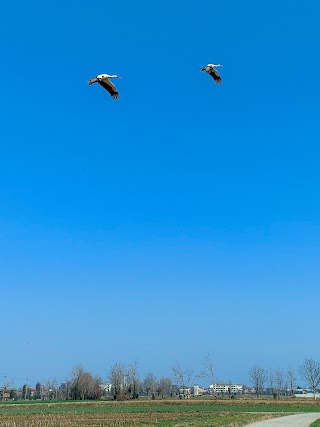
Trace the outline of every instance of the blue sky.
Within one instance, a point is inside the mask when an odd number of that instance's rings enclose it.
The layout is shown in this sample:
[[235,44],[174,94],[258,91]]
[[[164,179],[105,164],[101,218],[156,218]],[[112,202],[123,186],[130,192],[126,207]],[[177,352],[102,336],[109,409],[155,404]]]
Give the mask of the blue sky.
[[[187,1],[57,1],[52,3],[34,1],[7,3],[2,7],[1,103],[0,212],[0,269],[2,330],[1,334],[0,383],[4,374],[17,384],[56,378],[62,382],[79,362],[88,370],[105,378],[112,364],[138,361],[141,377],[150,370],[158,376],[170,376],[173,364],[200,371],[203,357],[211,353],[218,380],[248,383],[248,372],[254,363],[269,369],[295,369],[307,356],[319,360],[318,326],[320,209],[319,194],[319,42],[318,20],[320,6],[317,1],[273,0],[264,3],[253,0],[213,2],[209,0]],[[115,103],[99,85],[87,86],[85,82],[99,73],[119,74],[123,79],[115,81],[122,98]],[[205,64],[221,62],[223,83],[216,86],[210,76],[198,72]]]

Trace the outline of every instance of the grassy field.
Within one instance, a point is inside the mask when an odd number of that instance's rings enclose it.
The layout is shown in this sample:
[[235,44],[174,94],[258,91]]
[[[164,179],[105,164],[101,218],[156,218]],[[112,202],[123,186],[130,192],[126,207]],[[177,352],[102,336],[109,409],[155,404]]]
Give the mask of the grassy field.
[[311,427],[320,427],[320,419],[311,424]]
[[145,401],[111,402],[104,401],[66,402],[14,402],[0,404],[0,427],[118,427],[224,427],[240,427],[254,421],[297,412],[319,412],[320,419],[320,402],[306,399],[279,400],[257,399],[219,400],[191,399],[187,401],[170,400],[158,401]]

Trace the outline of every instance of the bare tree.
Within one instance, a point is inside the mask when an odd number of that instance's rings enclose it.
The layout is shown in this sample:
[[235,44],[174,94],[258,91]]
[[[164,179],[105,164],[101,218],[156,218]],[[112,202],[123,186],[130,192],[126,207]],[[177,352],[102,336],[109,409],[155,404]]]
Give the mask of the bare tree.
[[276,398],[275,387],[274,389],[275,385],[274,372],[270,370],[268,373],[269,381],[269,387],[270,391],[274,398],[275,396]]
[[267,372],[261,367],[257,365],[255,365],[250,369],[249,373],[249,377],[256,391],[257,396],[258,398],[261,394],[264,388],[264,384],[266,380],[267,376]]
[[67,379],[66,381],[60,384],[59,389],[59,398],[61,399],[68,400],[72,397],[70,395],[71,387],[72,385],[70,380]]
[[116,364],[111,367],[109,374],[109,380],[112,385],[113,395],[114,393],[114,399],[120,399],[121,397],[125,392],[124,386],[126,371],[124,365],[116,363]]
[[[47,391],[47,398],[51,400],[57,398],[57,389],[58,381],[55,377],[54,379],[46,381],[45,388]],[[76,369],[75,367],[74,369]]]
[[182,398],[180,389],[184,389],[183,396],[188,398],[189,396],[189,390],[193,384],[196,378],[201,377],[198,375],[196,375],[193,369],[187,369],[183,370],[180,366],[178,363],[177,365],[171,368],[174,377],[176,382],[179,387],[179,397]]
[[306,358],[303,363],[299,368],[299,372],[302,378],[306,381],[311,388],[314,396],[314,400],[316,400],[316,392],[317,388],[320,383],[320,363],[310,358]]
[[154,398],[155,396],[157,384],[157,380],[154,374],[150,372],[146,375],[144,382],[144,385],[148,399],[150,396],[150,395]]
[[100,388],[101,378],[95,377],[90,373],[84,370],[81,366],[78,366],[73,369],[71,376],[70,387],[70,394],[72,399],[77,400],[97,399],[101,397],[102,391]]
[[198,375],[196,375],[193,369],[186,369],[185,374],[187,383],[186,383],[188,387],[191,387],[194,383],[195,379],[198,378]]
[[213,386],[215,381],[214,375],[214,371],[213,362],[211,357],[210,354],[208,354],[204,357],[203,362],[204,370],[201,374],[202,377],[207,377],[211,383]]
[[282,392],[283,394],[284,382],[284,376],[282,371],[278,369],[275,372],[275,379],[277,391],[278,396],[280,396]]
[[175,381],[176,382],[178,386],[183,386],[185,383],[185,378],[184,380],[185,375],[185,371],[181,368],[179,364],[178,364],[175,366],[171,367],[171,370],[173,374]]
[[294,390],[296,385],[296,381],[295,374],[293,370],[294,369],[289,368],[288,372],[287,373],[287,379],[290,391],[290,395],[293,396],[294,396]]
[[134,363],[130,364],[128,369],[127,376],[129,381],[128,392],[128,393],[132,399],[137,399],[139,396],[140,382],[138,372],[138,363],[136,362],[132,362]]
[[162,400],[164,396],[169,396],[171,391],[172,382],[170,378],[161,377],[159,383],[159,389],[161,396]]
[[182,397],[181,392],[181,388],[186,385],[185,380],[185,372],[178,363],[176,366],[171,367],[171,370],[173,374],[173,376],[178,387],[179,398],[181,399]]

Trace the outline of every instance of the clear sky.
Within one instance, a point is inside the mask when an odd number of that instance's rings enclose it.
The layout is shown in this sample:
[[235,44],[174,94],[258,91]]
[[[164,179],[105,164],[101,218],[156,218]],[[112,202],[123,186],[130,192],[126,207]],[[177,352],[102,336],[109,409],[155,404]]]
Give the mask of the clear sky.
[[[256,363],[267,369],[296,369],[306,356],[320,360],[319,327],[319,272],[320,238],[319,157],[320,153],[319,2],[315,0],[224,1],[198,0],[148,0],[24,2],[20,0],[2,5],[1,54],[0,258],[1,320],[0,384],[5,376],[19,384],[56,378],[62,382],[79,362],[88,370],[105,378],[112,364],[138,362],[141,377],[150,370],[158,376],[170,376],[173,364],[200,371],[203,356],[212,354],[217,379],[248,384],[248,370]],[[122,97],[116,102],[98,85],[86,86],[86,81],[100,73],[119,74],[123,79],[114,81]],[[208,63],[221,63],[222,85],[215,85],[211,77],[198,71]]]

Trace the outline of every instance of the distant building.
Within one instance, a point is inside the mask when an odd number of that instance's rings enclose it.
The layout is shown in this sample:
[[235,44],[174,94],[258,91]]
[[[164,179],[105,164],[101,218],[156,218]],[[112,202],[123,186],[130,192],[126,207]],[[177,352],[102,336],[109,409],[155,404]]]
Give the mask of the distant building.
[[5,389],[1,388],[0,389],[0,400],[3,401],[8,401],[10,398],[10,390],[12,389],[3,388]]
[[0,400],[5,400],[6,402],[9,398],[9,394],[10,395],[7,391],[2,391],[4,390],[0,389]]
[[255,388],[254,387],[244,386],[243,389],[242,394],[255,394],[256,392]]
[[99,387],[104,393],[111,393],[112,391],[112,389],[113,385],[111,384],[100,384]]
[[197,385],[194,385],[192,389],[192,392],[194,396],[202,396],[205,392],[206,390],[203,388]]
[[208,386],[211,393],[211,394],[220,395],[220,394],[224,395],[226,394],[227,395],[242,394],[243,390],[243,386],[239,384],[212,384]]
[[187,386],[183,386],[185,385],[179,387],[179,394],[180,398],[182,397],[186,399],[190,399],[189,398],[191,394],[191,388]]

